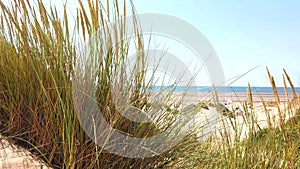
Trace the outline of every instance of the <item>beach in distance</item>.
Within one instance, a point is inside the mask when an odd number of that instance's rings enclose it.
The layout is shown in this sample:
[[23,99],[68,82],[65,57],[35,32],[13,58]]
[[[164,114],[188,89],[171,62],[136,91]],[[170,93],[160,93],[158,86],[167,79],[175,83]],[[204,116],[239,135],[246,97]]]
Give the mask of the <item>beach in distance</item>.
[[[182,93],[186,93],[184,98],[186,102],[191,103],[198,103],[202,101],[209,101],[212,97],[214,89],[213,87],[205,86],[178,86],[174,87],[164,86],[155,86],[150,89],[154,92],[165,91],[174,91],[174,95],[175,94],[181,95]],[[245,87],[237,86],[229,86],[225,87],[219,87],[215,88],[218,97],[220,102],[228,101],[237,102],[246,102],[249,98],[249,91],[248,87],[244,86]],[[272,87],[251,87],[251,90],[253,102],[272,101],[276,101],[274,93]],[[288,87],[286,92],[284,87],[276,87],[280,101],[284,102],[288,99],[292,99],[294,96],[292,88]],[[300,87],[294,87],[296,94],[300,94]]]
[[[239,139],[242,140],[248,137],[249,131],[250,131],[244,118],[249,116],[251,112],[255,121],[255,122],[260,129],[271,127],[267,125],[278,126],[281,122],[281,120],[285,121],[294,116],[295,110],[299,107],[289,107],[289,105],[297,100],[293,92],[292,88],[288,88],[286,93],[284,87],[277,87],[277,94],[274,94],[272,87],[252,87],[251,90],[252,98],[250,102],[250,97],[248,87],[225,87],[216,89],[216,96],[213,91],[214,91],[212,87],[195,86],[189,87],[185,87],[181,86],[173,88],[165,86],[157,86],[151,90],[155,93],[162,91],[174,91],[172,94],[178,105],[185,107],[191,105],[197,105],[200,103],[205,103],[208,107],[209,110],[201,109],[196,119],[197,123],[206,123],[202,126],[209,126],[198,134],[200,140],[204,140],[208,138],[202,139],[204,135],[209,136],[212,134],[227,132],[233,141],[235,138],[235,131],[230,122],[230,118],[225,117],[223,112],[216,109],[217,112],[214,111],[214,103],[218,102],[225,107],[231,112],[231,121],[234,116],[238,127],[236,129],[240,131]],[[300,92],[300,88],[293,88],[297,96]],[[215,119],[208,122],[203,122],[209,117]],[[279,106],[277,103],[276,97],[278,96],[279,100]],[[252,103],[254,107],[250,108],[250,103]],[[283,120],[280,116],[285,118]],[[219,100],[213,100],[217,98]],[[271,123],[268,123],[269,119]],[[280,112],[278,111],[280,107]],[[218,117],[220,115],[224,115],[222,116]]]
[[[249,89],[248,88],[247,86],[227,86],[223,87],[201,86],[150,86],[152,87],[148,87],[153,91],[168,90],[174,90],[174,92],[183,92],[185,91],[193,93],[208,93],[214,90],[221,93],[239,93],[244,94],[242,93],[247,93]],[[263,94],[273,94],[274,91],[273,91],[272,87],[251,87],[251,91],[252,93]],[[278,94],[285,94],[285,88],[283,87],[276,87]],[[298,93],[300,92],[300,87],[296,87],[294,88],[297,94]],[[288,93],[292,93],[293,92],[291,87],[287,87]]]

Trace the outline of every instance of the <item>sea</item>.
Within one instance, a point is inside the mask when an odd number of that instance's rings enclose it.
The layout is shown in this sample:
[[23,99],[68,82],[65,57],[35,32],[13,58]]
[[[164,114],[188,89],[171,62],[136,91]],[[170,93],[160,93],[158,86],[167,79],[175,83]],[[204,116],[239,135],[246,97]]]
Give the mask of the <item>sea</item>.
[[[221,87],[201,86],[153,86],[148,88],[151,89],[149,90],[156,92],[162,91],[164,90],[176,92],[183,92],[202,93],[208,93],[215,90],[215,91],[219,92],[230,93],[239,93],[237,94],[247,93],[249,90],[250,89],[246,86],[231,86]],[[274,92],[272,88],[273,87],[251,87],[251,92],[255,94],[255,93],[260,94],[273,94]],[[285,94],[285,88],[283,87],[276,87],[278,94]],[[295,87],[295,92],[298,94],[300,94],[300,87]],[[289,94],[292,94],[293,92],[291,87],[288,87],[287,90]]]

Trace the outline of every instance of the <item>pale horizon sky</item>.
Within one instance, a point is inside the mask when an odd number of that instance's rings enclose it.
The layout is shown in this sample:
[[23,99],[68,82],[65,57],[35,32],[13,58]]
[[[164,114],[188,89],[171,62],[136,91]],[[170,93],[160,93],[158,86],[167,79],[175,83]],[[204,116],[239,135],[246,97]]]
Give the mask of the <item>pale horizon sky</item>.
[[[266,71],[266,66],[268,66],[278,86],[283,86],[282,77],[283,72],[282,69],[285,68],[290,76],[295,86],[300,86],[300,5],[300,1],[294,0],[267,0],[263,1],[257,0],[245,0],[241,1],[235,0],[222,1],[218,0],[188,0],[184,1],[174,0],[150,0],[132,0],[138,13],[158,13],[171,15],[187,21],[193,25],[206,36],[216,51],[224,69],[225,79],[229,80],[235,77],[243,74],[256,66],[261,65],[235,82],[231,86],[247,86],[248,82],[253,86],[270,86]],[[77,14],[74,10],[77,7],[78,3],[69,0],[67,4],[72,14]],[[44,0],[44,4],[55,4],[59,8],[64,0],[58,0],[50,1]]]

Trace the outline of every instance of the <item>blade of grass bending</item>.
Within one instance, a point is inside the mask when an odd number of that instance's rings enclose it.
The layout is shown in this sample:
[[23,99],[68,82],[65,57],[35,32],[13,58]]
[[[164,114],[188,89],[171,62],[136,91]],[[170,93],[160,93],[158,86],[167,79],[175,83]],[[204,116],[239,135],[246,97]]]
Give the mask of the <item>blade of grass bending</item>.
[[293,95],[294,95],[294,99],[298,98],[297,97],[297,95],[295,89],[295,88],[290,78],[285,69],[283,69],[285,75],[292,89]]

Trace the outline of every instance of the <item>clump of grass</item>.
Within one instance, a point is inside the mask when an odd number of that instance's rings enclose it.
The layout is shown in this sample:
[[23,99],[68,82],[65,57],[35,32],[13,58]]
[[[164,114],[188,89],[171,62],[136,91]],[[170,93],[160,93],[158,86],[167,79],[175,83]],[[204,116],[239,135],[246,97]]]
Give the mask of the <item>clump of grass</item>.
[[[293,99],[289,100],[287,99],[286,103],[280,102],[274,79],[268,70],[270,82],[274,90],[274,99],[276,99],[276,104],[278,111],[282,111],[279,114],[279,121],[277,125],[276,122],[270,115],[266,107],[266,103],[262,100],[267,117],[268,128],[261,128],[253,115],[256,113],[252,103],[252,97],[250,85],[249,86],[248,97],[249,95],[248,101],[253,109],[250,110],[250,117],[244,119],[244,123],[248,126],[248,137],[242,140],[238,139],[241,135],[239,124],[235,120],[237,119],[231,119],[231,125],[233,129],[235,139],[230,142],[230,135],[223,135],[223,141],[216,145],[220,146],[216,152],[212,155],[217,157],[208,156],[213,162],[208,165],[199,164],[199,168],[297,168],[300,166],[299,159],[299,153],[300,139],[299,131],[300,127],[299,122],[300,111],[299,107],[300,103],[297,95],[294,94]],[[284,114],[292,114],[292,117],[288,119]],[[284,71],[285,74],[284,79],[288,77],[286,72]],[[286,84],[285,86],[285,91],[288,92]],[[295,91],[294,87],[290,85],[294,92]],[[281,105],[289,105],[285,108]]]
[[[72,94],[72,83],[78,63],[82,51],[77,45],[76,37],[70,32],[76,32],[82,36],[84,40],[88,40],[92,35],[99,34],[101,40],[97,47],[97,61],[99,66],[94,77],[97,81],[96,95],[98,106],[106,119],[117,130],[139,137],[149,136],[162,131],[156,129],[154,125],[136,123],[123,118],[114,103],[119,98],[115,98],[113,90],[125,84],[129,86],[127,96],[132,106],[141,109],[146,109],[150,106],[149,95],[146,91],[145,74],[146,69],[144,49],[136,18],[132,17],[136,24],[134,40],[136,42],[137,60],[129,82],[124,79],[122,72],[128,53],[129,43],[123,40],[126,36],[126,27],[124,18],[126,17],[126,0],[123,4],[124,8],[122,13],[118,1],[106,1],[107,7],[105,7],[98,1],[89,0],[85,2],[78,0],[80,7],[76,12],[76,28],[69,28],[69,19],[66,5],[63,6],[63,18],[59,17],[56,7],[46,8],[42,1],[38,0],[34,3],[24,0],[14,0],[11,6],[7,6],[0,2],[1,9],[0,20],[2,26],[0,32],[0,118],[1,133],[12,141],[28,149],[52,168],[149,168],[194,166],[197,162],[190,155],[198,157],[198,153],[193,148],[201,146],[193,134],[189,134],[178,145],[167,152],[153,157],[145,158],[134,158],[122,157],[103,150],[87,135],[81,126],[74,109],[74,98]],[[120,22],[110,27],[109,23],[123,17]],[[168,112],[177,112],[171,108],[173,103],[167,105]],[[86,9],[84,3],[87,3],[88,9]],[[166,101],[170,97],[165,97]]]

